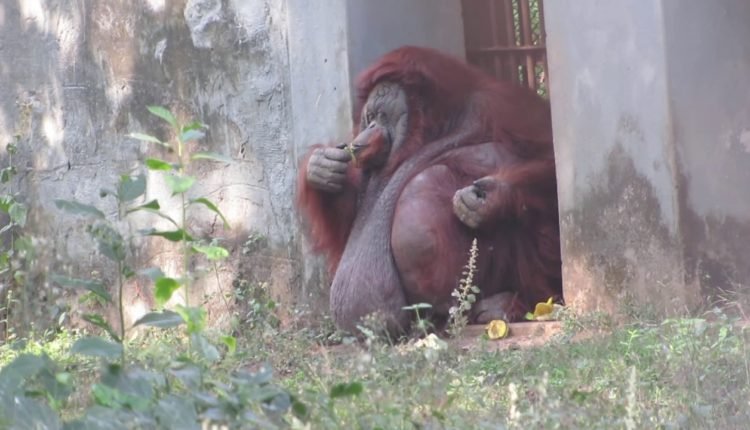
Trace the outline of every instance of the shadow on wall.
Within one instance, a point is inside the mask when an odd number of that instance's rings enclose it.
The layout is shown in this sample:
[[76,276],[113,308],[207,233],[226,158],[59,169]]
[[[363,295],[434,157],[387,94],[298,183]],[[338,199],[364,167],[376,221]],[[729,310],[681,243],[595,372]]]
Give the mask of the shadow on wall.
[[[5,61],[0,63],[0,137],[3,147],[18,135],[19,156],[13,162],[20,171],[14,185],[29,206],[28,230],[37,240],[37,248],[45,251],[36,267],[38,279],[50,268],[84,277],[97,270],[108,280],[114,275],[93,248],[81,220],[69,217],[54,207],[54,199],[76,200],[103,207],[107,214],[114,215],[114,202],[99,198],[99,189],[114,186],[120,173],[144,171],[140,161],[147,155],[168,158],[163,151],[125,137],[129,132],[148,132],[167,139],[167,131],[144,107],[154,104],[168,106],[182,119],[196,118],[210,125],[207,137],[190,149],[217,152],[233,158],[232,165],[203,164],[191,173],[199,179],[194,193],[207,197],[220,207],[234,229],[224,232],[212,216],[199,212],[187,220],[201,236],[220,237],[232,253],[230,262],[220,273],[219,282],[207,278],[192,291],[198,302],[209,296],[208,310],[216,321],[230,315],[219,292],[227,293],[237,276],[270,283],[272,293],[284,304],[309,301],[314,309],[325,309],[325,295],[315,290],[299,290],[297,284],[299,253],[292,207],[294,164],[288,136],[287,67],[283,5],[267,0],[232,1],[208,0],[175,1],[141,0],[133,4],[116,0],[37,1],[14,0],[0,4],[0,38]],[[141,239],[134,243],[136,268],[159,263],[167,273],[175,268],[175,247],[160,242]],[[168,213],[178,214],[179,207],[157,175],[150,175],[146,199],[159,198]],[[150,306],[151,288],[146,283],[127,288],[132,320]],[[268,237],[268,245],[243,257],[242,246],[252,233]],[[152,217],[135,217],[134,228],[160,227]]]

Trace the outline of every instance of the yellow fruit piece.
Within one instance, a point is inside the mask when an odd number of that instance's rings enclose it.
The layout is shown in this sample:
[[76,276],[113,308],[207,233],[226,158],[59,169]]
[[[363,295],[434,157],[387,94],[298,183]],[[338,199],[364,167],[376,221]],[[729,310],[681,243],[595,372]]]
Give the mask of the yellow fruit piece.
[[508,326],[506,322],[502,320],[492,320],[487,324],[486,329],[487,334],[490,340],[494,340],[501,339],[507,336],[509,331]]
[[535,309],[533,315],[535,319],[539,319],[552,313],[554,309],[553,298],[549,298],[546,303],[540,303],[536,304]]

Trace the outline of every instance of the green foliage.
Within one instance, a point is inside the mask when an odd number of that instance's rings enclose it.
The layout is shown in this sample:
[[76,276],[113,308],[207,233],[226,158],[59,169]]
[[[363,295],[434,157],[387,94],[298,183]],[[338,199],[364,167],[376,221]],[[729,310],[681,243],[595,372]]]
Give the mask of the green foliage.
[[[34,258],[34,251],[31,239],[23,234],[23,230],[26,224],[28,216],[28,209],[18,194],[13,190],[13,180],[17,172],[13,162],[20,136],[16,136],[16,142],[7,144],[8,164],[0,170],[0,183],[7,192],[0,194],[0,211],[6,215],[5,222],[0,228],[0,235],[3,239],[0,243],[0,284],[5,286],[0,297],[0,316],[3,327],[2,338],[8,340],[13,337],[18,326],[25,329],[28,324],[27,317],[29,307],[28,294],[28,288],[24,288],[26,281],[26,267],[30,265]],[[22,321],[14,321],[15,314],[20,314]]]
[[[185,323],[190,340],[195,340],[195,349],[200,357],[216,360],[215,348],[200,334],[204,327],[205,313],[188,306],[188,290],[193,274],[188,271],[191,255],[202,255],[213,264],[228,257],[228,251],[214,243],[205,243],[189,233],[186,222],[188,206],[195,205],[204,208],[219,216],[228,228],[227,220],[216,205],[205,197],[187,198],[186,194],[198,180],[186,173],[191,160],[185,156],[185,141],[203,138],[205,126],[196,122],[181,126],[175,116],[164,107],[150,106],[148,111],[170,124],[177,139],[174,143],[164,142],[153,136],[137,132],[130,137],[171,149],[178,159],[171,162],[153,158],[147,158],[144,164],[147,169],[164,173],[164,180],[174,195],[179,195],[181,199],[181,216],[177,221],[163,212],[157,199],[142,203],[136,202],[145,194],[147,187],[146,174],[121,175],[115,191],[103,189],[100,194],[101,198],[113,197],[117,205],[116,219],[108,219],[104,212],[92,205],[75,201],[59,200],[55,202],[58,208],[74,215],[83,216],[89,219],[87,231],[97,245],[101,254],[117,265],[117,304],[119,320],[119,334],[115,331],[102,315],[93,313],[84,316],[85,320],[104,331],[118,345],[116,349],[102,339],[90,338],[81,340],[73,350],[83,353],[109,358],[115,350],[121,352],[121,362],[125,364],[125,349],[123,343],[126,338],[126,330],[123,312],[123,290],[128,279],[138,274],[131,266],[129,251],[132,238],[121,233],[120,223],[129,215],[138,212],[146,212],[168,221],[174,228],[170,230],[151,229],[139,232],[146,236],[160,237],[180,245],[183,257],[180,278],[169,277],[156,268],[142,273],[153,279],[155,301],[159,308],[166,306],[176,291],[185,288],[185,307],[177,308],[175,312],[164,311],[147,314],[135,324],[166,328]],[[53,273],[50,279],[62,287],[87,289],[105,304],[115,304],[113,298],[102,281],[97,279],[75,279]],[[225,157],[209,153],[198,153],[192,159],[199,160],[228,161]]]
[[429,318],[424,318],[420,311],[427,311],[433,308],[431,304],[425,303],[417,303],[409,306],[403,307],[404,310],[409,311],[414,311],[416,319],[413,325],[413,330],[421,335],[426,336],[433,327],[433,325]]
[[[157,428],[200,428],[200,422],[216,422],[233,426],[273,427],[290,410],[299,411],[305,409],[283,390],[273,385],[270,370],[263,368],[258,373],[236,372],[224,383],[209,373],[222,359],[222,349],[233,355],[237,352],[237,339],[231,335],[213,336],[207,334],[207,311],[201,307],[190,306],[187,291],[195,275],[189,271],[191,258],[202,257],[218,271],[217,264],[229,256],[229,252],[214,240],[198,238],[190,232],[186,221],[188,208],[208,210],[219,218],[228,229],[227,221],[215,203],[202,196],[187,197],[197,180],[186,173],[193,161],[232,161],[218,154],[202,152],[187,156],[185,142],[203,138],[205,126],[196,121],[184,126],[165,108],[149,106],[149,111],[165,121],[172,127],[177,142],[163,142],[156,137],[140,133],[130,136],[170,149],[177,159],[171,162],[150,158],[145,161],[145,168],[164,173],[165,183],[181,202],[181,214],[177,220],[166,214],[157,200],[142,202],[147,186],[145,173],[121,175],[114,190],[102,189],[100,198],[114,197],[117,207],[116,215],[111,218],[93,204],[58,199],[55,203],[59,209],[83,218],[88,224],[86,230],[103,256],[117,267],[116,296],[101,279],[79,279],[54,273],[48,278],[60,287],[84,290],[103,304],[116,306],[120,330],[115,330],[103,314],[94,312],[82,315],[83,319],[108,337],[86,336],[76,339],[69,349],[70,356],[99,362],[103,369],[98,376],[98,382],[91,384],[89,407],[79,418],[67,419],[56,411],[69,400],[72,378],[70,374],[56,371],[56,365],[44,355],[19,355],[0,372],[0,404],[15,406],[9,409],[0,407],[0,424],[5,428],[61,428],[65,421],[65,428]],[[183,338],[189,339],[187,350],[178,344],[175,361],[160,367],[158,371],[145,371],[126,356],[126,330],[123,312],[123,292],[127,281],[136,276],[145,276],[153,281],[155,300],[159,308],[168,306],[176,290],[185,289],[184,305],[148,313],[135,322],[133,326],[148,326],[168,330],[184,326]],[[126,228],[128,215],[142,211],[166,220],[174,227],[170,230],[150,229],[139,233],[146,236],[160,237],[179,246],[183,257],[181,273],[171,278],[158,268],[136,269],[131,266],[131,230]],[[16,208],[14,200],[4,199],[2,208],[12,213],[11,220],[25,222],[25,212]]]

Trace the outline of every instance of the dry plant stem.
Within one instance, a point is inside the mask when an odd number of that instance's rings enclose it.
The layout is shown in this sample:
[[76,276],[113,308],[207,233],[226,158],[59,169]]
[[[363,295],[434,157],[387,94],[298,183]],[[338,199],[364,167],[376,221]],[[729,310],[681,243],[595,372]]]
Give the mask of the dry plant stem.
[[[181,202],[181,218],[180,226],[183,236],[181,242],[183,261],[183,282],[185,307],[189,308],[189,295],[190,277],[188,272],[189,262],[189,248],[186,242],[186,207],[185,194],[184,192],[180,194]],[[181,178],[183,176],[185,171],[184,164],[184,149],[183,151],[184,144],[178,134],[177,140],[178,148],[178,156],[179,168],[178,172]],[[179,126],[177,132],[179,133]]]
[[[4,339],[7,341],[9,338],[9,328],[10,322],[12,318],[11,312],[12,306],[12,293],[13,289],[9,287],[6,297],[7,298],[6,302],[5,331],[5,335]],[[15,236],[11,231],[10,238],[10,249],[11,251],[15,250]],[[8,166],[13,167],[13,151],[7,151],[8,155]],[[11,178],[8,187],[10,195],[13,195],[13,182]],[[8,283],[13,286],[14,282],[12,281]],[[17,137],[17,141],[19,140]]]
[[465,267],[464,277],[460,280],[458,288],[453,291],[452,296],[456,298],[457,304],[449,310],[450,320],[449,330],[454,337],[458,335],[468,323],[467,315],[470,310],[475,300],[475,294],[479,294],[479,289],[473,285],[473,280],[476,270],[476,262],[478,255],[478,251],[477,238],[472,241],[468,263]]
[[121,360],[123,367],[125,364],[126,357],[125,354],[125,327],[124,310],[123,289],[124,283],[122,278],[123,274],[123,265],[122,261],[118,261],[117,265],[118,273],[118,293],[119,309],[120,331],[120,340],[122,345],[121,352]]
[[218,267],[215,261],[212,261],[212,266],[215,276],[218,288],[219,291],[223,301],[228,311],[230,308],[230,306],[225,296],[221,281],[219,275],[218,271]]
[[[120,328],[121,356],[121,362],[124,367],[125,364],[126,357],[125,354],[125,334],[124,303],[123,292],[124,288],[123,275],[123,261],[118,258],[117,265],[117,271],[118,269],[117,277],[118,299],[118,304]],[[122,218],[123,210],[122,203],[118,195],[117,202],[117,217],[118,225]]]

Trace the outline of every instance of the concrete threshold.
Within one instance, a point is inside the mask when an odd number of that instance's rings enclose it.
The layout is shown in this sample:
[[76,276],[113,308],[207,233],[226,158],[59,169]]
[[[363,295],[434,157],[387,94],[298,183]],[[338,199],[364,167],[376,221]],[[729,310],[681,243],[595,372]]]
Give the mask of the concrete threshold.
[[553,336],[562,331],[562,323],[559,321],[535,321],[533,322],[521,322],[509,324],[509,333],[507,337],[497,340],[488,340],[483,338],[485,333],[485,325],[470,325],[466,327],[460,337],[448,342],[463,350],[485,349],[496,350],[516,349],[532,347],[544,345]]

